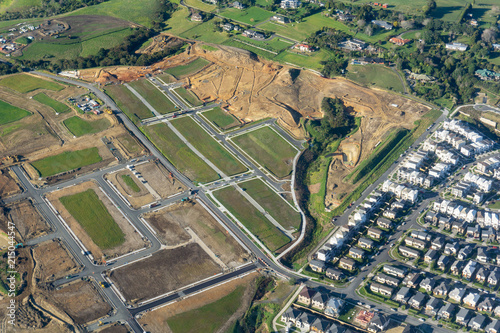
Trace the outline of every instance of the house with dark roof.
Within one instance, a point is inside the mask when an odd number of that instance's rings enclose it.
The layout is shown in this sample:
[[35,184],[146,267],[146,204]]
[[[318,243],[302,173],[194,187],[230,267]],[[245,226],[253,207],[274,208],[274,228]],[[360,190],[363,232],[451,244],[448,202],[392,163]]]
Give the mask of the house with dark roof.
[[367,231],[367,234],[368,236],[378,240],[379,239],[381,239],[383,235],[383,231],[377,228],[370,227]]
[[496,302],[493,298],[489,297],[486,298],[478,304],[477,309],[478,311],[485,312],[489,313],[491,315],[495,306]]
[[430,297],[429,301],[426,304],[425,309],[425,313],[428,315],[433,316],[431,317],[435,316],[440,309],[442,305],[442,301],[439,299],[434,297]]
[[309,265],[312,271],[313,270],[315,272],[319,272],[321,273],[325,271],[326,267],[326,263],[323,261],[313,259],[313,260],[310,261]]
[[411,288],[418,288],[419,284],[420,284],[423,278],[423,275],[420,273],[409,273],[405,278],[403,281],[403,284],[408,287]]
[[464,266],[465,266],[464,262],[459,260],[455,260],[450,269],[451,273],[458,276],[459,275],[461,275],[461,272]]
[[304,330],[309,331],[313,322],[315,321],[317,317],[313,315],[306,312],[303,312],[299,318],[297,318],[295,325],[297,327]]
[[433,278],[425,278],[420,284],[420,288],[423,288],[426,292],[431,293],[434,288],[436,284],[436,280]]
[[391,229],[393,225],[391,221],[385,218],[379,218],[377,221],[377,225],[385,229]]
[[472,316],[472,311],[464,308],[458,308],[460,309],[457,314],[456,317],[456,323],[461,324],[459,325],[467,326]]
[[343,279],[345,277],[343,273],[339,270],[334,268],[330,268],[330,267],[326,269],[326,273],[325,273],[327,277],[333,280],[337,280],[336,281]]
[[330,322],[320,318],[317,318],[311,325],[311,330],[318,333],[323,333],[327,332],[327,331],[330,326]]
[[438,268],[441,270],[445,271],[447,267],[451,260],[451,259],[449,256],[445,255],[441,255],[438,260],[437,263]]
[[475,277],[476,281],[481,282],[479,283],[484,283],[486,280],[489,274],[489,269],[485,267],[480,267],[477,272]]
[[486,333],[500,333],[500,321],[496,319],[495,319],[488,325],[487,325],[485,329]]
[[404,246],[400,246],[399,249],[399,253],[404,256],[410,258],[417,258],[420,256],[420,252],[414,249]]
[[448,243],[445,245],[444,254],[449,255],[456,255],[457,253],[460,249],[460,247],[458,242],[451,242],[453,243]]
[[433,294],[436,296],[446,296],[448,293],[450,288],[449,285],[450,282],[448,281],[443,280],[443,281],[433,289]]
[[407,269],[405,268],[400,268],[389,265],[384,265],[383,270],[386,273],[400,278],[404,278],[407,272]]
[[298,296],[298,302],[304,304],[308,306],[311,304],[312,297],[315,295],[316,291],[307,287],[304,287],[301,291]]
[[490,285],[495,286],[497,285],[500,279],[500,269],[496,268],[489,274],[488,279],[489,280],[487,280]]
[[376,283],[371,283],[370,285],[370,289],[372,292],[380,294],[386,297],[388,297],[392,296],[393,290],[393,288],[386,286],[382,284]]
[[407,287],[402,287],[396,294],[395,298],[393,299],[396,301],[403,304],[407,304],[411,296],[410,289]]
[[302,313],[301,311],[292,307],[290,307],[282,314],[281,318],[281,322],[282,321],[285,323],[291,322],[295,324],[296,320],[296,319],[300,317]]
[[365,249],[372,249],[375,243],[374,242],[374,241],[364,237],[361,237],[358,241],[358,246]]
[[365,251],[356,247],[351,247],[349,250],[348,255],[353,258],[356,259],[363,259],[365,255]]
[[482,329],[485,327],[487,319],[486,316],[480,314],[478,315],[477,315],[469,321],[468,326],[470,328],[477,331]]
[[329,295],[326,294],[321,292],[318,292],[312,297],[311,302],[311,307],[320,310],[324,310],[324,309],[329,298]]
[[394,277],[390,276],[387,275],[383,273],[378,273],[380,274],[376,275],[373,279],[378,282],[384,284],[386,284],[393,287],[397,287],[400,283],[400,280]]
[[353,259],[347,258],[341,258],[339,261],[339,268],[345,269],[351,271],[355,269],[355,265],[356,263]]
[[467,259],[472,253],[474,247],[471,245],[467,245],[461,249],[460,250],[457,255],[458,259],[463,260]]
[[437,250],[429,249],[424,256],[424,262],[429,264],[433,262],[436,258],[438,254]]
[[444,238],[440,237],[436,237],[431,243],[431,249],[439,251],[440,250],[441,250],[445,243]]
[[389,323],[389,319],[383,315],[377,312],[373,317],[368,326],[367,330],[373,333],[377,333],[380,332],[385,331]]
[[425,294],[421,292],[417,292],[413,297],[412,296],[408,302],[408,303],[410,306],[416,309],[421,309],[425,302],[427,298],[426,294]]
[[345,301],[341,299],[335,297],[331,297],[326,304],[326,306],[324,312],[326,315],[334,317],[338,317],[340,315],[343,308],[345,304]]
[[445,303],[445,305],[439,310],[437,314],[441,317],[447,320],[453,317],[453,316],[456,311],[457,306],[455,304],[451,303]]

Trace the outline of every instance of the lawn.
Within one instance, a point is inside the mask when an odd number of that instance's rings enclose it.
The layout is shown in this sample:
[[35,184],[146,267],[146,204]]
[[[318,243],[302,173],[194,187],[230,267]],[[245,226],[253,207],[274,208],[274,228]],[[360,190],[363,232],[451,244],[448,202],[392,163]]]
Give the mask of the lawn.
[[35,60],[46,59],[50,60],[65,59],[73,59],[79,56],[84,57],[91,55],[95,55],[102,48],[109,49],[121,44],[126,37],[132,34],[132,29],[120,27],[111,29],[94,35],[84,36],[81,38],[75,38],[74,36],[66,38],[51,39],[46,41],[37,41],[30,44],[27,48],[23,50],[23,55],[17,58],[27,60]]
[[125,240],[125,235],[110,214],[102,201],[100,201],[94,190],[91,189],[72,195],[61,197],[60,201],[68,211],[78,222],[96,245],[103,249],[109,249],[123,244]]
[[287,230],[293,229],[298,230],[301,223],[301,214],[291,207],[289,203],[278,194],[270,188],[260,179],[254,179],[240,184],[241,187],[256,201],[277,221]]
[[105,93],[109,95],[115,102],[120,109],[135,123],[142,119],[153,117],[153,113],[124,85],[109,85],[105,87]]
[[220,44],[229,38],[227,32],[219,32],[215,30],[215,23],[221,20],[217,18],[210,19],[211,20],[204,22],[189,29],[181,33],[179,37],[190,39],[194,39],[210,43]]
[[[427,4],[427,0],[401,1],[403,0],[386,0],[382,3],[388,3],[388,10],[393,10],[400,11],[404,13],[415,14],[415,12],[421,11],[423,7]],[[436,0],[438,15],[440,11],[445,11],[456,10],[453,8],[459,7],[463,7],[466,3],[471,1],[459,0],[441,0],[437,1]],[[358,0],[357,3],[359,5],[366,4],[374,2],[370,0]],[[349,0],[342,0],[342,1],[350,4],[353,2]],[[436,17],[433,11],[433,16]]]
[[73,135],[77,137],[88,134],[92,134],[100,132],[108,128],[110,124],[108,120],[104,118],[92,121],[88,121],[81,118],[77,116],[72,117],[67,119],[63,121],[64,124]]
[[200,70],[204,67],[211,63],[203,58],[198,58],[188,63],[188,64],[175,67],[169,68],[163,71],[177,78],[180,78],[194,73]]
[[312,69],[316,70],[320,70],[324,67],[320,63],[320,62],[328,59],[330,55],[328,51],[324,50],[317,51],[310,54],[305,54],[289,51],[287,50],[282,52],[276,56],[275,60],[285,63],[290,63],[298,66]]
[[167,84],[169,83],[173,83],[177,81],[172,75],[165,73],[155,76],[162,81]]
[[403,92],[404,90],[403,84],[396,73],[390,69],[382,65],[349,65],[347,68],[347,78],[351,80],[355,81],[367,87],[376,86],[383,89],[390,90],[398,92]]
[[209,12],[214,11],[217,7],[214,5],[208,4],[200,0],[185,0],[186,5],[196,8],[202,10],[200,11]]
[[202,113],[201,115],[205,117],[211,123],[221,130],[227,130],[240,125],[240,122],[231,114],[222,110],[219,106],[213,109]]
[[57,155],[51,156],[32,162],[31,164],[39,173],[41,177],[47,177],[82,167],[100,162],[102,159],[98,152],[98,148],[95,147],[74,151],[68,151]]
[[268,19],[274,15],[274,13],[270,12],[258,7],[250,7],[245,9],[241,10],[234,8],[230,8],[226,9],[220,13],[220,15],[227,18],[235,21],[244,23],[250,25],[254,25],[260,22],[264,21]]
[[144,127],[143,129],[145,133],[152,142],[161,152],[179,171],[187,176],[191,180],[204,183],[212,181],[220,178],[214,170],[187,147],[171,129],[166,124],[162,123]]
[[8,1],[4,1],[0,3],[0,12],[3,13],[8,12],[15,12],[29,9],[36,6],[40,6],[42,4],[42,0],[12,0]]
[[232,139],[239,147],[258,163],[279,178],[287,177],[292,171],[294,158],[298,151],[287,141],[283,138],[274,130],[268,126],[263,127],[241,135],[237,136]]
[[31,97],[35,100],[50,107],[57,113],[64,113],[70,111],[70,109],[67,105],[56,100],[51,98],[44,93],[39,93]]
[[157,111],[161,114],[164,114],[176,111],[177,109],[173,103],[165,95],[148,80],[142,79],[143,80],[132,81],[129,85],[135,90]]
[[188,90],[183,87],[179,87],[174,90],[182,99],[183,99],[191,105],[194,106],[199,106],[203,104],[192,91]]
[[195,22],[190,20],[190,14],[187,8],[182,6],[180,6],[165,23],[167,24],[166,32],[178,36],[182,33],[198,25],[200,25],[203,23]]
[[216,199],[221,203],[254,235],[267,247],[273,252],[289,243],[290,240],[247,200],[234,188],[230,186],[213,192]]
[[137,193],[140,192],[140,188],[130,175],[121,175],[121,177],[125,184],[133,191]]
[[247,171],[247,168],[242,164],[224,147],[214,139],[204,130],[190,117],[184,117],[175,119],[171,122],[174,127],[200,152],[218,168],[227,175],[233,175]]
[[293,44],[282,40],[281,38],[277,37],[276,37],[269,41],[257,41],[253,39],[243,36],[238,36],[234,39],[238,39],[246,43],[247,43],[278,53],[284,49],[289,48],[294,45]]
[[0,81],[0,85],[11,89],[21,93],[25,93],[33,91],[39,89],[45,89],[49,90],[58,91],[64,89],[64,86],[54,82],[47,80],[42,79],[31,75],[25,74],[18,75],[14,75],[6,77]]
[[1,100],[0,101],[0,125],[2,125],[19,120],[27,116],[31,115],[31,113],[30,112],[12,105],[8,103]]
[[192,310],[179,314],[167,319],[167,323],[173,333],[187,333],[210,332],[215,332],[232,316],[241,304],[245,289],[245,286],[239,286],[229,294],[214,302]]

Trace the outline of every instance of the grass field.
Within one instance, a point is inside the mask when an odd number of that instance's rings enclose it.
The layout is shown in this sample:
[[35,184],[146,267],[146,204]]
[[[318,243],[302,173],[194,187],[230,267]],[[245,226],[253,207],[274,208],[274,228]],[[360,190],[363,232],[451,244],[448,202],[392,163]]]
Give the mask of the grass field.
[[51,98],[44,93],[35,94],[32,98],[37,101],[50,107],[57,113],[64,113],[70,111],[70,109],[67,105],[56,100]]
[[290,206],[288,202],[284,200],[281,196],[268,187],[261,179],[255,179],[240,184],[240,186],[272,216],[275,220],[279,222],[281,226],[288,230],[292,228],[297,230],[300,226],[301,220],[300,214]]
[[23,109],[14,106],[8,103],[1,100],[0,101],[0,125],[2,125],[19,120],[27,116],[31,115],[31,113]]
[[240,122],[231,114],[222,110],[219,106],[213,109],[202,113],[202,115],[218,128],[221,130],[227,130],[234,127],[240,125]]
[[175,67],[164,70],[164,72],[165,72],[177,78],[180,78],[194,73],[200,70],[207,65],[211,63],[203,58],[198,58],[185,65]]
[[186,146],[172,131],[167,125],[162,123],[142,128],[148,137],[162,153],[176,168],[190,179],[199,182],[209,182],[220,178],[215,171]]
[[274,252],[291,241],[263,215],[233,187],[226,187],[212,193],[219,202],[223,204],[236,218],[270,250]]
[[277,37],[269,41],[257,41],[253,39],[243,36],[239,36],[239,35],[233,38],[237,39],[249,44],[269,50],[278,53],[283,50],[287,48],[289,48],[294,45],[293,44],[282,40],[281,38]]
[[287,176],[292,172],[293,164],[293,159],[297,153],[297,150],[284,139],[268,126],[263,127],[238,136],[232,139],[242,150],[277,177],[282,178]]
[[190,13],[186,7],[180,6],[179,7],[166,22],[167,26],[166,32],[178,36],[182,33],[198,25],[203,24],[199,22],[194,22],[190,20]]
[[10,12],[14,12],[23,10],[31,8],[36,6],[40,6],[42,4],[42,0],[10,0],[5,1],[0,2],[0,13]]
[[[423,7],[427,4],[427,0],[402,1],[400,0],[387,0],[383,2],[389,4],[388,9],[393,10],[401,11],[401,12],[414,14],[417,11],[421,11]],[[461,8],[468,2],[472,2],[469,0],[440,0],[436,1],[437,7],[436,9],[437,13],[432,13],[434,17],[439,18],[438,15],[442,15],[444,13],[457,10],[457,8]],[[356,3],[360,5],[373,2],[370,0],[358,0]],[[344,2],[351,4],[351,0],[341,0]]]
[[49,90],[58,91],[64,89],[64,86],[54,82],[35,77],[31,75],[23,74],[18,75],[12,75],[0,80],[0,85],[4,86],[21,93],[25,93],[33,91],[39,89],[45,89]]
[[121,177],[125,184],[133,191],[137,193],[140,192],[141,189],[139,187],[130,175],[122,175]]
[[168,84],[169,83],[177,82],[176,81],[176,79],[172,76],[169,74],[165,73],[155,76],[159,79]]
[[52,39],[45,41],[39,41],[31,43],[27,48],[23,50],[23,55],[17,58],[27,60],[34,60],[45,59],[49,60],[66,59],[73,59],[79,56],[85,57],[91,55],[95,55],[101,48],[108,49],[121,44],[125,37],[129,36],[133,31],[129,28],[114,28],[96,35],[92,35],[87,37],[77,38],[71,37],[74,39],[66,38]]
[[153,117],[153,113],[124,85],[108,85],[105,89],[106,94],[108,94],[115,102],[120,109],[135,123],[142,119]]
[[221,20],[217,18],[214,18],[210,20],[197,25],[181,33],[179,37],[190,39],[194,39],[210,43],[220,44],[229,38],[227,33],[225,31],[219,32],[215,30],[215,23]]
[[194,147],[223,172],[227,175],[232,175],[244,172],[248,169],[242,164],[221,145],[204,130],[190,117],[182,117],[172,121],[172,124]]
[[320,70],[324,67],[320,63],[320,62],[328,59],[330,55],[328,51],[324,50],[317,51],[309,55],[293,52],[286,50],[277,55],[275,59],[282,62],[294,64],[300,67],[310,68],[316,70]]
[[177,109],[173,103],[159,90],[155,87],[152,83],[145,79],[141,80],[138,80],[130,83],[130,86],[136,90],[142,97],[146,99],[149,104],[157,111],[162,114],[176,111]]
[[261,8],[257,7],[250,7],[245,9],[241,10],[234,8],[226,9],[220,13],[220,15],[229,19],[240,22],[250,25],[253,25],[266,20],[273,16],[274,14]]
[[100,162],[102,159],[98,152],[98,148],[94,147],[75,151],[68,151],[57,155],[51,156],[32,162],[32,166],[38,171],[41,177],[46,177],[72,170],[85,166]]
[[83,228],[95,244],[102,249],[109,249],[122,244],[125,240],[125,235],[112,217],[103,203],[99,199],[94,190],[90,189],[83,192],[68,196],[61,197],[60,201],[68,211],[78,222]]
[[384,66],[380,65],[349,65],[347,68],[347,78],[351,80],[355,81],[367,87],[376,86],[383,89],[390,90],[398,92],[404,92],[404,87],[402,83],[397,74],[390,69]]
[[104,118],[92,121],[88,121],[81,118],[77,116],[74,116],[63,121],[64,124],[74,136],[79,137],[83,135],[97,133],[102,131],[108,128],[110,124],[108,120]]
[[203,306],[177,315],[167,319],[168,326],[169,326],[173,333],[187,333],[210,332],[215,332],[230,318],[240,305],[245,290],[245,286],[239,286],[229,294],[214,302]]
[[183,99],[191,105],[194,106],[199,106],[203,104],[195,95],[195,94],[190,91],[189,91],[183,87],[179,87],[174,90],[182,99]]

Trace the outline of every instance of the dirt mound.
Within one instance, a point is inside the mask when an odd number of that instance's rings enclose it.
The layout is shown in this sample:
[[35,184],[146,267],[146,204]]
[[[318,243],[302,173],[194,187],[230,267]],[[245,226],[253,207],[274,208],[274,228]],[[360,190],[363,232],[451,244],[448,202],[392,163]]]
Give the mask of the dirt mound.
[[164,34],[160,34],[160,35],[153,37],[151,44],[147,45],[145,48],[137,50],[136,53],[141,54],[151,54],[162,51],[169,48],[175,47],[179,45],[184,43],[184,41],[178,38]]

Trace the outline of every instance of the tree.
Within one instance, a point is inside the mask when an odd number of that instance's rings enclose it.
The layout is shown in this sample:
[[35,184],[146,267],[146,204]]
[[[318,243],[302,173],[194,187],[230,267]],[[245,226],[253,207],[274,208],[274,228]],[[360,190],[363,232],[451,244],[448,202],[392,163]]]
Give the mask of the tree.
[[369,36],[372,36],[373,34],[373,28],[371,24],[369,25],[367,25],[364,30],[364,33]]
[[408,30],[412,29],[414,26],[413,22],[408,20],[402,20],[400,24],[403,29]]
[[357,26],[359,29],[363,29],[361,28],[365,27],[366,23],[366,21],[362,19],[361,19],[357,21]]
[[491,28],[489,28],[484,30],[481,36],[482,41],[489,43],[495,42],[497,37],[497,31]]

